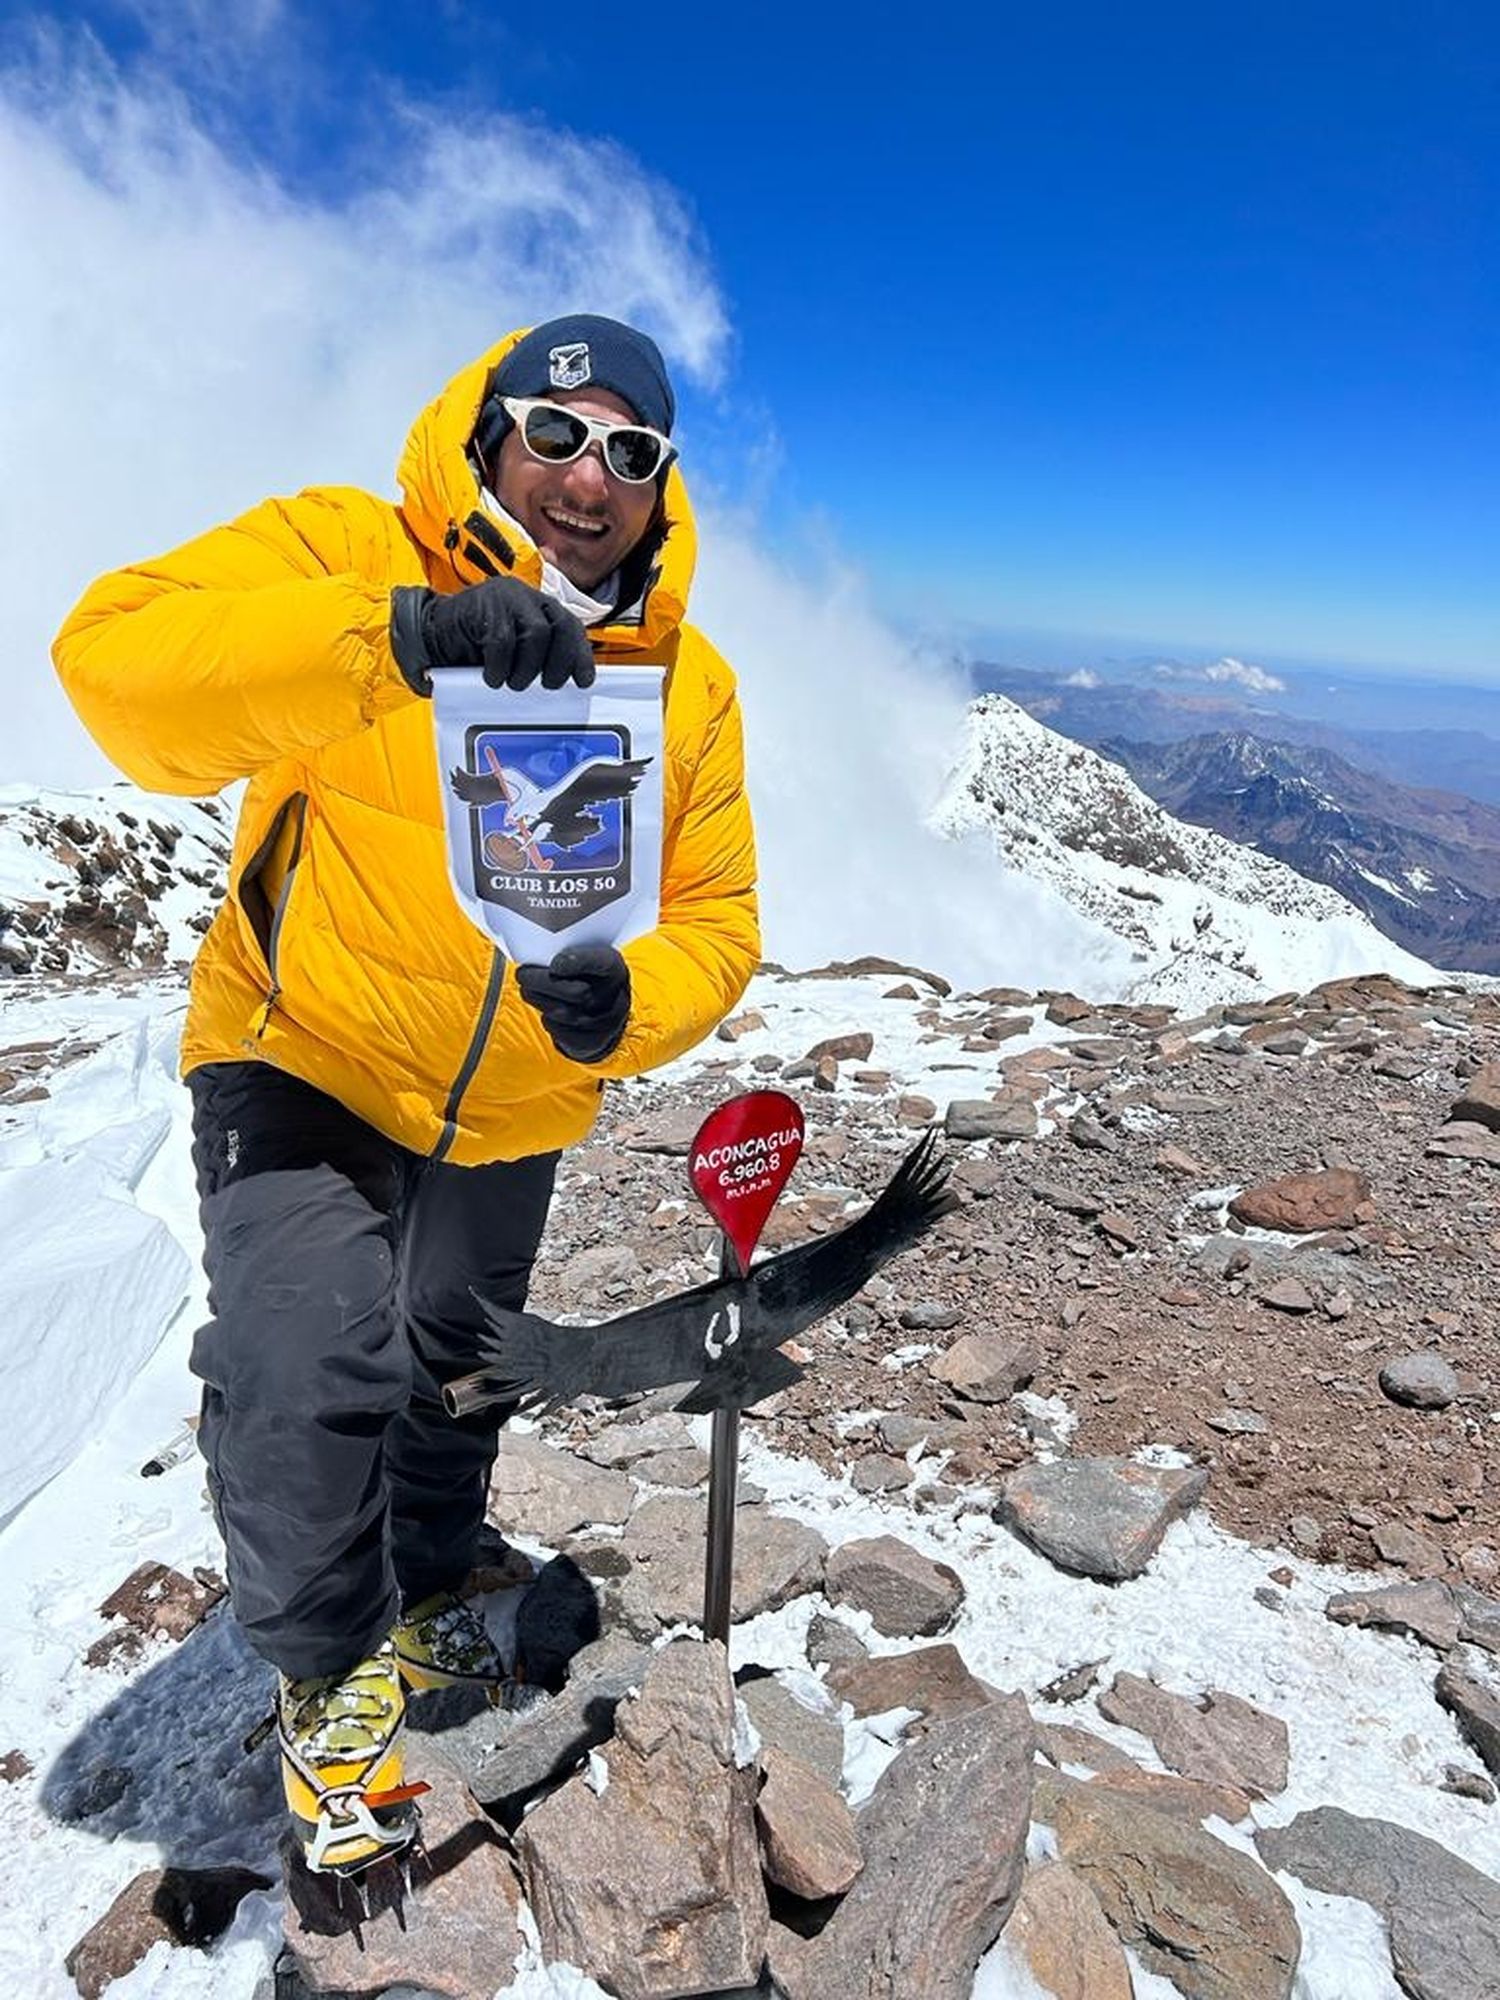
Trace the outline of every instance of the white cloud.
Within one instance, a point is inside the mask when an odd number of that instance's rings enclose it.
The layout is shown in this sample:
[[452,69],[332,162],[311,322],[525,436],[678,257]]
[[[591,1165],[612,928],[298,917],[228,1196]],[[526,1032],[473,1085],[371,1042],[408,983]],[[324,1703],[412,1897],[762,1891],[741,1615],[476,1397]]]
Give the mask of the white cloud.
[[1159,662],[1150,669],[1156,678],[1175,683],[1197,683],[1238,686],[1248,692],[1262,694],[1285,692],[1287,683],[1264,668],[1226,655],[1215,663],[1199,665],[1170,661]]
[[1079,668],[1066,676],[1062,684],[1090,690],[1101,686],[1101,678],[1099,674],[1087,668]]
[[1248,691],[1258,693],[1285,692],[1286,681],[1261,667],[1227,656],[1204,669],[1203,678],[1211,683],[1232,683],[1242,686]]
[[1100,934],[1043,887],[999,866],[987,838],[955,843],[925,826],[958,754],[969,691],[962,666],[909,648],[871,613],[859,577],[826,564],[811,577],[792,576],[734,525],[707,519],[693,611],[738,670],[746,724],[751,794],[756,816],[767,956],[798,968],[872,952],[905,959],[971,983],[1057,984],[1118,971],[1099,960]]
[[[5,735],[0,778],[87,787],[111,775],[56,688],[47,643],[78,592],[95,573],[167,547],[263,497],[317,481],[389,490],[407,425],[449,374],[508,327],[575,307],[618,313],[658,333],[676,370],[715,384],[730,336],[723,303],[682,202],[617,146],[503,119],[459,126],[415,103],[397,112],[380,176],[336,203],[306,198],[229,154],[161,69],[121,74],[96,46],[38,44],[28,63],[0,73],[0,255],[10,306],[0,322],[0,449],[16,519],[0,545],[0,659],[5,665]],[[922,960],[960,979],[1070,982],[1084,932],[1028,883],[1000,872],[987,848],[954,846],[922,827],[955,749],[966,689],[958,673],[915,658],[867,609],[857,580],[834,570],[796,578],[762,549],[742,516],[708,506],[694,613],[741,672],[760,836],[768,953],[797,964],[873,952]],[[755,489],[754,460],[769,427],[759,412],[746,423],[742,491]]]
[[359,483],[388,492],[408,422],[453,371],[510,326],[588,304],[656,331],[678,369],[714,380],[728,339],[724,307],[682,202],[617,147],[506,119],[458,125],[413,105],[396,115],[380,182],[362,184],[336,205],[299,200],[267,174],[231,161],[160,72],[123,74],[86,42],[72,52],[40,39],[27,62],[0,73],[0,255],[8,301],[0,322],[0,457],[15,518],[0,546],[0,660],[6,664],[6,729],[0,776],[77,783],[103,774],[54,684],[47,642],[81,587],[100,570],[147,555],[264,496],[315,481]]

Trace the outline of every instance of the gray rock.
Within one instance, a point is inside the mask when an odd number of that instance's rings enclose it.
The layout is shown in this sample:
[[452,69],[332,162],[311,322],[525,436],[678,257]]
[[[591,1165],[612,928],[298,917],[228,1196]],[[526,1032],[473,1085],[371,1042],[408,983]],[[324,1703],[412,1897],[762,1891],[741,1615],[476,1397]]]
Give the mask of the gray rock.
[[1495,1786],[1485,1777],[1464,1767],[1450,1763],[1446,1765],[1440,1789],[1453,1795],[1470,1799],[1489,1805],[1494,1804],[1497,1796]]
[[755,1805],[766,1875],[774,1884],[805,1900],[819,1900],[847,1892],[864,1864],[853,1814],[835,1787],[798,1760],[773,1747],[762,1753],[765,1782]]
[[1099,1711],[1106,1719],[1137,1730],[1150,1739],[1161,1760],[1171,1771],[1212,1784],[1222,1784],[1263,1798],[1284,1790],[1288,1777],[1289,1741],[1285,1723],[1236,1696],[1212,1689],[1197,1702],[1171,1693],[1138,1676],[1122,1673],[1098,1700]]
[[1453,1591],[1444,1583],[1431,1578],[1425,1581],[1393,1584],[1371,1591],[1336,1594],[1325,1606],[1325,1615],[1334,1622],[1409,1634],[1445,1653],[1458,1643],[1462,1621]]
[[939,1301],[927,1300],[902,1309],[898,1316],[898,1323],[903,1329],[917,1331],[944,1331],[958,1325],[963,1315],[957,1306]]
[[989,1333],[966,1334],[929,1363],[931,1374],[967,1399],[984,1403],[1002,1402],[1031,1381],[1041,1364],[1041,1355],[1031,1343],[1011,1336]]
[[1038,1129],[1038,1118],[1034,1102],[1025,1094],[1017,1093],[998,1101],[984,1099],[951,1101],[945,1116],[944,1128],[948,1137],[959,1140],[1027,1140],[1035,1137]]
[[1315,1309],[1317,1301],[1305,1285],[1294,1276],[1284,1276],[1258,1290],[1257,1296],[1262,1303],[1277,1310],[1295,1314],[1309,1313]]
[[1120,1148],[1120,1139],[1108,1130],[1094,1113],[1082,1109],[1068,1122],[1067,1135],[1071,1142],[1082,1149],[1116,1154]]
[[511,1818],[530,1795],[557,1776],[571,1770],[586,1753],[609,1735],[618,1703],[631,1688],[640,1686],[652,1657],[650,1647],[611,1633],[576,1655],[565,1688],[548,1701],[517,1713],[500,1743],[478,1762],[468,1778],[476,1799]]
[[724,1649],[715,1642],[676,1641],[654,1657],[639,1695],[620,1704],[611,1741],[596,1753],[600,1777],[577,1776],[527,1814],[515,1839],[545,1958],[573,1964],[627,2000],[670,2000],[757,1982],[764,1958],[769,1923],[754,1820],[755,1770],[734,1763],[734,1698]]
[[522,1941],[517,1922],[519,1888],[504,1839],[470,1797],[456,1771],[432,1749],[431,1738],[410,1739],[407,1776],[432,1785],[422,1802],[426,1863],[416,1863],[416,1896],[408,1898],[400,1872],[388,1863],[367,1871],[360,1881],[370,1910],[355,1926],[350,1920],[351,1898],[341,1909],[331,1877],[307,1872],[288,1834],[283,1849],[287,1866],[287,1898],[283,1916],[284,1935],[306,1993],[341,2000],[348,1994],[381,1994],[391,1987],[435,1993],[447,2000],[485,2000],[511,1979]]
[[1492,1775],[1500,1778],[1500,1698],[1492,1688],[1451,1666],[1445,1666],[1436,1678],[1435,1692],[1438,1702],[1453,1715],[1463,1736],[1476,1751]]
[[880,1416],[877,1427],[881,1440],[888,1451],[895,1454],[903,1454],[918,1445],[935,1452],[955,1447],[972,1435],[969,1424],[963,1419],[943,1418],[930,1419],[901,1413],[890,1413]]
[[807,1656],[812,1665],[840,1666],[863,1661],[869,1657],[869,1649],[854,1631],[841,1620],[817,1612],[808,1627]]
[[1259,1045],[1266,1054],[1296,1056],[1305,1053],[1311,1044],[1308,1036],[1294,1029],[1267,1037]]
[[1061,1185],[1041,1180],[1031,1182],[1030,1191],[1034,1198],[1041,1200],[1053,1207],[1086,1220],[1093,1219],[1104,1211],[1106,1204],[1102,1198],[1077,1192]]
[[690,1490],[700,1487],[708,1480],[711,1470],[709,1455],[695,1444],[683,1448],[653,1453],[634,1461],[630,1469],[633,1476],[647,1483],[665,1487]]
[[1055,1812],[1060,1855],[1090,1886],[1122,1941],[1137,1951],[1147,1969],[1170,1979],[1191,2000],[1288,2000],[1301,1952],[1301,1937],[1290,1902],[1275,1880],[1249,1858],[1195,1826],[1094,1784],[1066,1788]]
[[687,1107],[617,1134],[616,1144],[625,1152],[656,1154],[668,1157],[681,1157],[688,1154],[702,1120],[701,1113]]
[[1203,1468],[1170,1469],[1147,1466],[1122,1457],[1068,1459],[1023,1467],[1006,1478],[995,1516],[1062,1569],[1114,1582],[1142,1574],[1170,1524],[1193,1508],[1207,1486],[1208,1472]]
[[1210,1414],[1205,1420],[1209,1427],[1225,1435],[1262,1435],[1270,1430],[1269,1421],[1260,1413],[1246,1409],[1229,1408],[1223,1411]]
[[886,1453],[871,1453],[857,1460],[852,1468],[851,1483],[856,1491],[866,1494],[884,1493],[902,1490],[913,1483],[914,1473],[905,1460]]
[[1470,1160],[1492,1165],[1500,1165],[1500,1134],[1477,1123],[1455,1122],[1443,1126],[1429,1141],[1425,1150],[1429,1155]]
[[831,1553],[825,1567],[824,1589],[831,1601],[868,1612],[877,1630],[887,1636],[931,1636],[948,1628],[963,1604],[965,1594],[961,1579],[949,1565],[931,1560],[894,1536],[882,1536],[847,1542]]
[[737,1692],[763,1744],[799,1761],[836,1789],[842,1781],[844,1752],[843,1728],[830,1701],[821,1711],[808,1706],[778,1679],[769,1675],[745,1681]]
[[1293,1875],[1320,1892],[1362,1899],[1382,1914],[1388,1928],[1392,1966],[1398,1985],[1415,2000],[1491,2000],[1500,1989],[1500,1885],[1432,1840],[1405,1827],[1326,1806],[1299,1814],[1288,1826],[1260,1829],[1255,1836],[1258,1851],[1270,1867]]
[[1459,1383],[1453,1368],[1436,1353],[1416,1352],[1392,1360],[1383,1366],[1379,1375],[1380,1387],[1389,1399],[1402,1405],[1422,1409],[1441,1410],[1453,1403],[1459,1395]]
[[672,1413],[664,1413],[641,1421],[625,1421],[606,1424],[597,1435],[586,1440],[577,1447],[579,1455],[598,1465],[613,1469],[625,1469],[641,1458],[691,1447],[695,1441],[686,1419]]
[[[645,1501],[635,1513],[619,1546],[634,1566],[636,1581],[645,1601],[664,1624],[698,1623],[703,1611],[706,1510],[701,1500],[665,1496]],[[827,1543],[814,1529],[760,1507],[741,1505],[736,1510],[733,1604],[734,1619],[743,1620],[774,1609],[820,1586]]]
[[627,1519],[635,1500],[635,1488],[625,1474],[604,1469],[551,1447],[535,1437],[502,1432],[490,1486],[489,1515],[501,1531],[521,1531],[553,1547],[579,1528],[596,1523],[621,1524]]
[[557,1282],[563,1294],[576,1298],[597,1296],[607,1285],[637,1286],[644,1275],[644,1268],[634,1249],[626,1243],[596,1243],[579,1250],[564,1265]]
[[1465,1584],[1453,1585],[1453,1595],[1460,1619],[1460,1640],[1500,1655],[1500,1602]]
[[938,1725],[889,1765],[858,1822],[865,1868],[818,1937],[801,1943],[780,1932],[772,1936],[771,1970],[789,2000],[867,2000],[880,1993],[892,2000],[969,2000],[976,1964],[1005,1924],[1020,1889],[1029,1819],[1034,1737],[1024,1702],[1009,1694],[968,1715]]
[[1437,1544],[1402,1522],[1380,1524],[1372,1532],[1372,1541],[1383,1560],[1407,1568],[1420,1575],[1431,1575],[1445,1568],[1444,1552]]
[[110,1983],[123,1978],[158,1941],[204,1950],[230,1926],[240,1903],[248,1894],[272,1887],[271,1878],[237,1867],[202,1869],[169,1867],[150,1870],[136,1876],[116,1897],[106,1912],[67,1954],[64,1964],[83,2000],[96,2000]]

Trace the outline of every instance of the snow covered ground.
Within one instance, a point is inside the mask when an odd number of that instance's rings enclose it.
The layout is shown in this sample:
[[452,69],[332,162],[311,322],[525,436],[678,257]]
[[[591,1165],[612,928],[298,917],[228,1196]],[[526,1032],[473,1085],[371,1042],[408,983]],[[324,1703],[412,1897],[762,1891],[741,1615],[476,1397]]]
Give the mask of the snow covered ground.
[[[8,1858],[0,1941],[0,1990],[35,2000],[72,1995],[62,1958],[134,1874],[167,1858],[196,1865],[237,1862],[274,1874],[280,1797],[270,1748],[244,1756],[240,1739],[268,1706],[271,1678],[220,1614],[181,1645],[156,1645],[133,1668],[86,1668],[81,1655],[103,1632],[96,1607],[139,1562],[154,1558],[185,1572],[222,1561],[195,1459],[147,1481],[139,1467],[195,1406],[186,1348],[204,1309],[185,1111],[173,1070],[181,991],[169,983],[128,993],[6,1003],[11,1040],[62,1034],[101,1045],[56,1074],[50,1097],[7,1109],[0,1120],[0,1214],[7,1220],[8,1491],[22,1496],[0,1530],[0,1751],[21,1750],[35,1775],[0,1788],[0,1828]],[[1223,1687],[1282,1715],[1292,1731],[1290,1786],[1255,1816],[1267,1824],[1323,1802],[1405,1822],[1500,1878],[1500,1815],[1435,1788],[1446,1761],[1468,1761],[1453,1724],[1432,1699],[1433,1660],[1412,1642],[1329,1624],[1323,1599],[1352,1580],[1291,1555],[1296,1581],[1283,1614],[1262,1608],[1251,1595],[1276,1559],[1223,1535],[1203,1513],[1173,1528],[1147,1576],[1118,1589],[1064,1577],[980,1513],[955,1519],[860,1495],[806,1463],[750,1443],[746,1468],[780,1509],[816,1525],[832,1541],[890,1530],[957,1567],[969,1592],[953,1641],[983,1678],[1028,1692],[1084,1659],[1159,1677],[1176,1691]],[[252,2000],[280,1941],[279,1896],[251,1896],[212,1954],[158,1949],[111,1991],[112,2000]],[[1283,1877],[1307,1940],[1297,2000],[1399,2000],[1379,1922],[1364,1905],[1314,1894]],[[857,1001],[869,1007],[886,981],[759,983],[752,999],[763,1011],[804,1009],[797,1031],[848,1026]],[[733,1659],[805,1672],[803,1638],[815,1599],[735,1628]],[[592,2000],[599,1990],[576,1973],[531,1960],[506,1991],[512,2000]],[[893,1752],[880,1718],[846,1726],[849,1787],[863,1796]],[[1000,1942],[976,1978],[975,2000],[1034,2000],[1038,1990]],[[898,1054],[903,1079],[941,1099],[954,1078],[924,1067],[952,1050],[913,1042]],[[1086,1709],[1066,1711],[1140,1755],[1140,1742]],[[1173,1989],[1139,1972],[1137,1996],[1159,2000]],[[1220,1837],[1245,1847],[1246,1833],[1214,1825]],[[895,1644],[865,1632],[876,1653]]]

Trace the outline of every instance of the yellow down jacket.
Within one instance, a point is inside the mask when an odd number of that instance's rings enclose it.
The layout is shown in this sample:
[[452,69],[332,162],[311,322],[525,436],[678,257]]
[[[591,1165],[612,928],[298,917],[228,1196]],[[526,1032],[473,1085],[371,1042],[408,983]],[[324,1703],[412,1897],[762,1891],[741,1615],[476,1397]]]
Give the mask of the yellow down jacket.
[[111,759],[143,788],[191,796],[248,778],[233,849],[230,888],[196,958],[182,1070],[216,1060],[261,1060],[303,1078],[411,1150],[464,1165],[519,1157],[575,1143],[591,1127],[606,1078],[636,1075],[689,1049],[735,1004],[759,956],[754,860],[734,675],[704,638],[682,622],[695,556],[694,526],[677,469],[667,476],[664,537],[637,620],[591,631],[600,664],[640,661],[666,665],[662,895],[659,927],[624,947],[633,989],[624,1040],[604,1063],[583,1067],[560,1056],[506,974],[502,957],[461,911],[449,883],[431,704],[411,694],[387,639],[392,585],[458,590],[500,571],[537,583],[541,557],[524,539],[500,538],[482,506],[467,450],[489,375],[517,333],[462,371],[417,420],[400,461],[400,506],[355,488],[321,488],[269,501],[165,556],[105,576],[88,589],[54,643],[55,665],[84,723]]

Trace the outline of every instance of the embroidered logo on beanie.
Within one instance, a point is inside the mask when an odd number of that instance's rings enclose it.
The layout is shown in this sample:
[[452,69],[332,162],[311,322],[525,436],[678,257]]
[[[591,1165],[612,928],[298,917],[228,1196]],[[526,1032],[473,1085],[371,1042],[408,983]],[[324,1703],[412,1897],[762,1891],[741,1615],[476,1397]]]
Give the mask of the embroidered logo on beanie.
[[574,390],[590,381],[592,373],[589,347],[586,342],[576,342],[552,347],[549,351],[549,378],[552,387],[561,390]]

